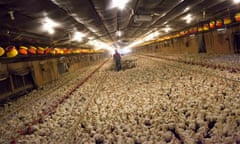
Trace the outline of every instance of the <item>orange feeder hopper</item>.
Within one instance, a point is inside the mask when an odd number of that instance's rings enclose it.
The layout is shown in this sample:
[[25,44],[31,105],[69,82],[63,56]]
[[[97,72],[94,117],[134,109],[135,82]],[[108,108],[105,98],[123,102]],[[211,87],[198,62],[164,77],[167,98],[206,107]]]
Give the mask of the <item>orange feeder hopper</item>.
[[18,52],[15,46],[8,46],[6,49],[6,53],[7,57],[12,58],[12,57],[16,57],[18,54]]
[[209,24],[211,29],[214,29],[215,27],[215,23],[216,25],[215,21],[211,21]]
[[2,56],[6,53],[5,52],[4,48],[0,47],[0,56]]
[[37,52],[37,48],[33,46],[30,46],[28,50],[29,53],[35,55]]
[[216,21],[216,26],[219,27],[223,26],[223,23],[221,19],[220,19]]
[[55,55],[56,53],[56,52],[55,48],[51,48],[51,50],[49,52],[50,54]]
[[237,13],[235,16],[235,20],[238,22],[240,22],[240,13]]
[[24,46],[20,46],[19,49],[19,53],[22,55],[27,55],[28,53],[28,48]]
[[232,23],[232,22],[231,18],[224,18],[223,22],[224,20],[224,25],[227,25]]
[[37,52],[39,54],[43,55],[45,53],[45,49],[42,47],[38,47]]
[[47,47],[45,50],[45,54],[49,54],[51,50],[52,49]]
[[203,31],[203,27],[201,26],[198,27],[198,32],[202,32]]
[[208,24],[204,24],[203,29],[204,31],[208,31],[209,29],[209,25]]

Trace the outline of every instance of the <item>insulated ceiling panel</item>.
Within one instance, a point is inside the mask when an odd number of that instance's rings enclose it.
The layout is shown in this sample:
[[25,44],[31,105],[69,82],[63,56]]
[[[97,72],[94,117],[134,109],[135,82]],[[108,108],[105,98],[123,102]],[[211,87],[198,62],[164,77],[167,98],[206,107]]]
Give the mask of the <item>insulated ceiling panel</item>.
[[[27,43],[35,42],[45,44],[64,46],[85,46],[89,40],[90,37],[95,40],[99,40],[109,44],[113,44],[118,43],[124,45],[142,37],[153,31],[159,31],[163,35],[168,34],[163,30],[168,26],[172,28],[171,32],[180,30],[203,21],[227,16],[239,10],[239,5],[234,4],[232,0],[161,0],[129,0],[126,7],[122,10],[115,8],[111,8],[111,0],[40,0],[10,0],[6,1],[0,1],[0,15],[1,21],[0,25],[1,31],[1,43],[17,42],[16,39],[22,43],[26,42]],[[42,30],[42,22],[44,17],[48,17],[59,23],[61,25],[55,29],[55,33],[51,35],[48,33]],[[71,39],[74,31],[79,31],[87,35],[82,42],[72,42]],[[134,21],[133,18],[140,15],[148,16],[153,19],[150,21]],[[187,25],[183,18],[189,14],[193,15],[193,21]],[[117,36],[116,32],[120,30],[122,32],[122,36]]]

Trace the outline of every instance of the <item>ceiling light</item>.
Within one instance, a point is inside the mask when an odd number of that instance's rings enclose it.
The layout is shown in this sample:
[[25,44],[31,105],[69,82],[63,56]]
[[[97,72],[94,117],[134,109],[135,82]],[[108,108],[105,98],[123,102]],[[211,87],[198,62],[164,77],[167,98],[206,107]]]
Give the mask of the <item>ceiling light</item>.
[[184,12],[186,12],[191,8],[188,7],[187,6],[184,10]]
[[187,20],[186,21],[187,24],[191,23],[192,19],[189,19]]
[[162,24],[165,25],[169,22],[167,21],[166,21]]
[[121,31],[117,31],[116,34],[117,36],[121,37],[122,36],[122,32]]
[[160,34],[157,30],[156,32],[154,32],[145,37],[144,40],[147,41],[152,40],[158,37]]
[[183,20],[187,21],[185,22],[188,23],[188,24],[191,23],[192,19],[193,21],[193,18],[191,14],[186,15],[183,19]]
[[83,37],[87,36],[86,35],[80,32],[75,32],[72,39],[74,41],[79,41],[79,42],[83,40]]
[[165,32],[167,33],[172,29],[169,28],[165,28]]
[[49,34],[53,34],[55,32],[54,29],[56,27],[60,26],[60,24],[59,24],[47,17],[45,19],[44,17],[43,24],[43,30],[47,31]]
[[168,27],[167,27],[163,30],[167,33],[172,29]]
[[98,31],[94,28],[90,27],[87,28],[94,33],[96,33]]
[[135,41],[124,48],[125,49],[129,49],[133,48],[133,47],[138,45],[144,42],[142,39],[140,40]]
[[50,34],[54,34],[55,33],[54,29],[48,29],[48,33]]
[[121,10],[123,10],[126,6],[126,4],[130,1],[128,0],[112,0],[111,7],[112,8],[117,8]]
[[105,49],[109,51],[113,51],[113,47],[112,47],[105,43],[101,41],[97,40],[91,40],[93,41],[88,41],[88,44],[94,47],[95,50],[101,49]]
[[237,4],[238,3],[240,3],[240,0],[233,0],[233,2]]
[[59,26],[59,24],[51,19],[47,17],[43,20],[43,24],[44,28],[54,28]]
[[168,24],[164,29],[164,30],[167,34],[171,29]]
[[94,39],[94,37],[90,37],[87,39],[92,40]]
[[133,51],[129,48],[125,48],[121,49],[118,51],[122,54],[127,54],[132,52]]
[[15,20],[14,11],[8,11],[9,15],[11,19],[11,20]]

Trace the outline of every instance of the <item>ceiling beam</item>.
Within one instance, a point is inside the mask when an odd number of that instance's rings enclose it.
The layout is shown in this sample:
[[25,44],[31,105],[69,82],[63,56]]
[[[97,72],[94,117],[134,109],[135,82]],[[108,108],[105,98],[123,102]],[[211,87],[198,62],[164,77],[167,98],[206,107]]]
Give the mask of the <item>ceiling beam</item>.
[[106,32],[109,36],[111,39],[113,43],[114,41],[110,33],[106,27],[106,26],[104,22],[97,11],[94,4],[92,0],[89,0],[90,6],[91,4],[92,11],[96,14],[97,18],[103,25]]
[[83,24],[79,22],[72,16],[71,17],[71,13],[70,15],[69,12],[63,7],[58,4],[52,0],[49,0],[60,9],[64,11],[68,16],[76,22],[76,24],[80,25],[81,27],[85,27],[83,28],[90,32],[90,34],[94,36],[99,38],[99,36],[97,35],[86,26]]

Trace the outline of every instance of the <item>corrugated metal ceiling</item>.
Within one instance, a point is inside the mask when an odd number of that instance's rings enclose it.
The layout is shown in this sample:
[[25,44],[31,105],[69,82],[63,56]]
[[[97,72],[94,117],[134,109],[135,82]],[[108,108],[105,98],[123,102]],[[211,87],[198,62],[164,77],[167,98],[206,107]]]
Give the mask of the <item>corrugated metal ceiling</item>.
[[[7,1],[0,1],[0,19],[1,17],[0,30],[1,44],[6,45],[11,42],[20,43],[33,43],[38,44],[66,46],[73,45],[85,45],[88,41],[87,37],[92,37],[110,44],[115,43],[120,41],[124,44],[128,44],[128,41],[132,41],[142,36],[148,32],[154,30],[158,30],[164,32],[161,34],[166,34],[162,29],[167,25],[171,26],[173,32],[188,26],[207,20],[225,16],[238,9],[238,7],[230,0],[131,0],[123,11],[109,8],[110,0],[26,0],[9,0]],[[51,35],[41,30],[42,19],[47,16],[62,25],[56,29],[56,34]],[[68,39],[75,29],[88,35],[82,42],[72,42]],[[137,15],[144,15],[151,16],[152,20],[148,22],[134,22],[133,17]],[[181,18],[190,12],[194,17],[193,23],[187,24]],[[124,34],[120,37],[116,36],[116,31],[121,30]],[[11,10],[14,15],[14,20],[12,20],[9,13]],[[203,18],[203,12],[206,14]]]

